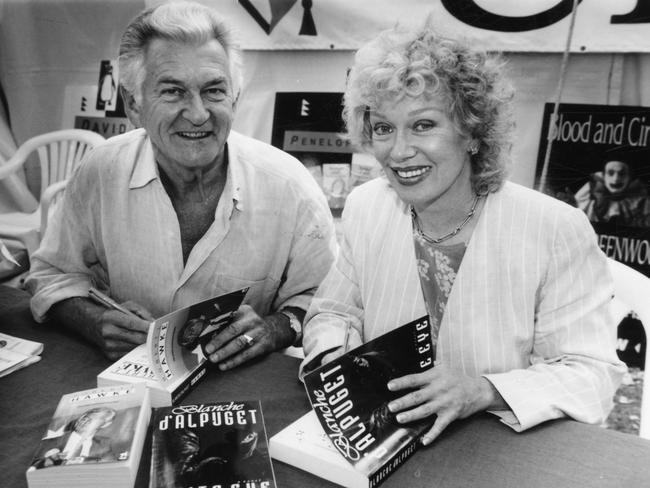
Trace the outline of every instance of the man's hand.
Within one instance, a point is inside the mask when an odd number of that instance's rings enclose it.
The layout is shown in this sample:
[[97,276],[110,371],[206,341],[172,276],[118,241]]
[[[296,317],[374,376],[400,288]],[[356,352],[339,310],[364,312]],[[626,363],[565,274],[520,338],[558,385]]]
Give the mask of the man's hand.
[[151,323],[154,319],[145,308],[134,302],[128,301],[120,305],[133,313],[133,315],[128,315],[120,311],[112,309],[106,309],[100,316],[98,324],[95,328],[96,338],[96,343],[102,350],[107,357],[112,360],[116,360],[124,355],[135,347],[146,342],[148,330]]
[[488,380],[482,377],[473,378],[444,366],[437,366],[422,373],[409,375],[389,381],[388,386],[390,391],[415,390],[389,403],[389,410],[394,413],[398,413],[396,417],[399,423],[404,423],[425,418],[436,413],[437,417],[432,427],[422,438],[422,443],[426,445],[433,441],[452,421],[458,418],[465,418],[477,412],[489,409],[506,409],[507,405],[499,393]]
[[219,369],[226,370],[237,366],[253,358],[290,346],[293,342],[295,334],[288,324],[288,318],[283,313],[276,313],[262,318],[248,305],[242,305],[234,315],[233,321],[220,332],[216,334],[204,345],[203,350],[210,361],[218,364]]
[[79,333],[98,346],[106,356],[113,361],[118,359],[138,345],[146,342],[147,333],[153,317],[145,308],[136,303],[128,301],[120,304],[134,315],[124,313],[120,311],[103,307],[86,298],[76,297],[61,301],[52,307],[51,313],[59,323],[72,330]]

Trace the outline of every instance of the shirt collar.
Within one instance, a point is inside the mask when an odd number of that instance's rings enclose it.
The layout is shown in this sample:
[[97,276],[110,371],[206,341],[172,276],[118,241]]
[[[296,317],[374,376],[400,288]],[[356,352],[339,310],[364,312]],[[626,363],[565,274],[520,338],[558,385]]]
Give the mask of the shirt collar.
[[158,171],[154,156],[153,149],[150,139],[145,133],[141,144],[138,145],[137,149],[138,153],[135,158],[135,164],[129,184],[129,189],[134,189],[143,187],[153,180],[159,178]]
[[[129,184],[129,189],[135,189],[143,187],[153,180],[159,178],[158,168],[156,163],[150,138],[145,133],[142,144],[138,146],[137,150],[140,154],[136,155],[136,161]],[[244,208],[241,186],[243,179],[242,177],[241,156],[238,151],[238,145],[235,143],[230,143],[232,137],[229,137],[226,146],[228,163],[227,172],[227,179],[224,191],[224,195],[231,200],[235,210],[242,211]]]

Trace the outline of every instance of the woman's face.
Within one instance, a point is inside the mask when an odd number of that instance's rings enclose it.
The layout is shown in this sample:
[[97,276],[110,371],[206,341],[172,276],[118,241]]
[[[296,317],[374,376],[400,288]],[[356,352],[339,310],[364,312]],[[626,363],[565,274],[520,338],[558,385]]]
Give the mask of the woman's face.
[[626,190],[630,181],[630,174],[628,165],[626,163],[618,161],[610,161],[605,164],[604,171],[604,182],[608,191],[613,194],[617,194]]
[[447,105],[441,97],[413,97],[407,96],[398,100],[390,100],[383,103],[374,111],[370,112],[369,118],[372,135],[372,147],[375,156],[382,166],[392,186],[403,201],[414,206],[417,211],[424,210],[443,196],[458,197],[455,193],[471,189],[470,177],[471,173],[470,159],[468,152],[469,138],[460,134],[447,114]]

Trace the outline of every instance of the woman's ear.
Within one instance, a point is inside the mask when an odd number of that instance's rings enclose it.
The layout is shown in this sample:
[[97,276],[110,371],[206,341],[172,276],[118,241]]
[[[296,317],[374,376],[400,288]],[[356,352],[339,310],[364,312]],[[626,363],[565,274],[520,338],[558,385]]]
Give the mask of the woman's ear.
[[141,127],[140,118],[140,114],[141,108],[135,97],[131,92],[127,91],[124,87],[120,86],[120,93],[122,97],[124,104],[125,111],[128,118],[132,125],[136,128]]

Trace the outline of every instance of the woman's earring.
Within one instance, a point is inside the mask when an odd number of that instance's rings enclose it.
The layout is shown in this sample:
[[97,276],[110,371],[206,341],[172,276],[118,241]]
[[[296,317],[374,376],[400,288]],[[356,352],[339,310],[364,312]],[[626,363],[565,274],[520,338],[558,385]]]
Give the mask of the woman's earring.
[[471,144],[473,145],[469,146],[468,151],[471,155],[476,155],[478,152],[478,148],[476,144]]

